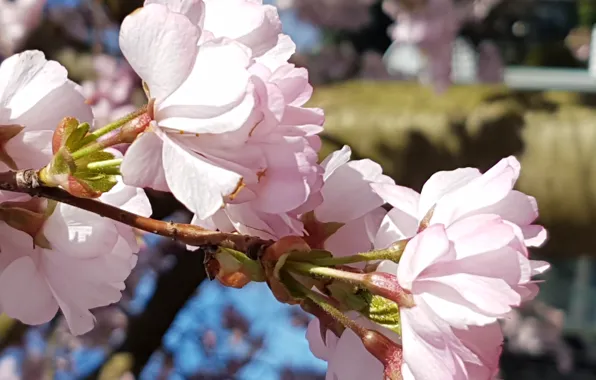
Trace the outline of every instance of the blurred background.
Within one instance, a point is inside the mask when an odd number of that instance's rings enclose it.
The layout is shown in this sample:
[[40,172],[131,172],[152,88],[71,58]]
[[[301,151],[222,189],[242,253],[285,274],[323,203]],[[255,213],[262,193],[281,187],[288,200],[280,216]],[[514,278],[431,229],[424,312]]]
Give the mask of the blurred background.
[[[315,91],[311,104],[324,108],[327,116],[322,157],[346,143],[352,146],[354,159],[367,157],[376,160],[400,184],[419,190],[428,177],[435,172],[470,165],[485,170],[505,156],[514,154],[523,164],[518,188],[538,198],[542,223],[550,230],[549,244],[533,253],[554,263],[539,296],[502,324],[507,338],[500,369],[503,380],[596,379],[596,128],[596,37],[592,43],[596,21],[596,0],[270,0],[279,10],[285,30],[299,46],[292,63],[309,68]],[[27,327],[2,315],[0,319],[0,380],[33,379],[222,379],[305,380],[324,379],[326,364],[312,356],[304,336],[309,317],[298,308],[278,304],[263,285],[252,285],[241,290],[227,289],[205,279],[202,254],[187,252],[183,246],[154,236],[140,234],[144,246],[121,303],[97,310],[97,329],[81,337],[71,337],[61,316],[40,327]],[[118,25],[127,14],[143,4],[141,0],[0,0],[0,60],[25,49],[37,49],[66,66],[93,106],[100,126],[129,112],[145,100],[139,81],[118,52]],[[150,191],[155,218],[188,222],[191,215],[169,195]]]

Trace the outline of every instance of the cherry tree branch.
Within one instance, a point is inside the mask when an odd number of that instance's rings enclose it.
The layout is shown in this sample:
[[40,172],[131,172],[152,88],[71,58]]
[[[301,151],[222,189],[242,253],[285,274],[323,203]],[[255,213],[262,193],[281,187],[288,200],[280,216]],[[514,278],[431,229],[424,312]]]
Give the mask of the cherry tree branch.
[[141,216],[101,202],[91,199],[75,197],[63,189],[42,185],[36,170],[27,170],[0,172],[0,190],[24,193],[32,196],[46,198],[74,206],[144,231],[171,238],[182,243],[193,246],[220,245],[224,243],[229,247],[245,253],[251,257],[255,257],[273,242],[256,237],[231,233],[215,232],[190,224],[167,222]]

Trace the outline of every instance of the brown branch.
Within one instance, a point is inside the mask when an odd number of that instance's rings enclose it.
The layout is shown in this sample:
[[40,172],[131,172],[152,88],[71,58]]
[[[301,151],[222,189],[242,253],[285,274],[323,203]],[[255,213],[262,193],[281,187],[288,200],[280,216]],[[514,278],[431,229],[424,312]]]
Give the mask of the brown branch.
[[192,246],[219,245],[223,243],[232,244],[232,248],[245,253],[255,259],[267,247],[274,242],[256,237],[238,234],[209,231],[195,225],[162,221],[141,216],[101,202],[91,199],[75,197],[63,189],[43,186],[35,169],[16,171],[0,172],[0,190],[24,193],[34,196],[46,198],[67,204],[125,224],[138,229],[173,239]]

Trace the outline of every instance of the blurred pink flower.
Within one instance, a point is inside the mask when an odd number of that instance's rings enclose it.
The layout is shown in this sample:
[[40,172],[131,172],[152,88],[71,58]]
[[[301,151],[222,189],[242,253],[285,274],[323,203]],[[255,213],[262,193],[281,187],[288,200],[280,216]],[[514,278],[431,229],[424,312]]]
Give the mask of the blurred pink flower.
[[7,57],[17,52],[21,47],[29,33],[39,25],[46,0],[0,0],[0,56]]
[[[440,93],[444,91],[451,85],[453,45],[460,30],[467,21],[478,21],[487,16],[489,12],[500,0],[474,0],[458,4],[452,0],[427,0],[422,4],[405,9],[398,0],[383,0],[383,10],[397,22],[390,27],[389,34],[397,42],[405,44],[415,44],[427,57],[425,72],[421,73],[421,78],[427,81]],[[501,60],[499,52],[494,45],[481,47],[481,74],[479,80],[483,81],[494,82],[499,79],[498,72],[500,68],[498,64]],[[489,57],[496,60],[491,67],[485,60]]]
[[127,62],[108,55],[98,55],[93,58],[95,71],[97,76],[94,80],[90,80],[84,81],[81,85],[81,90],[87,101],[92,107],[95,119],[94,126],[96,128],[102,127],[107,124],[134,111],[135,107],[132,104],[132,96],[137,80],[135,73]]

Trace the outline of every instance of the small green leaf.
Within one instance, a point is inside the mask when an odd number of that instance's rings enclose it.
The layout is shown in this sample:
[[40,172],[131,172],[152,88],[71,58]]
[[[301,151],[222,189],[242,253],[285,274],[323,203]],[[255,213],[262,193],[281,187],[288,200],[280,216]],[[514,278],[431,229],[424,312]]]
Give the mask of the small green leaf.
[[68,131],[66,137],[66,141],[64,145],[71,152],[75,151],[82,147],[81,141],[86,135],[90,129],[90,125],[87,123],[83,123],[78,125],[73,129]]

